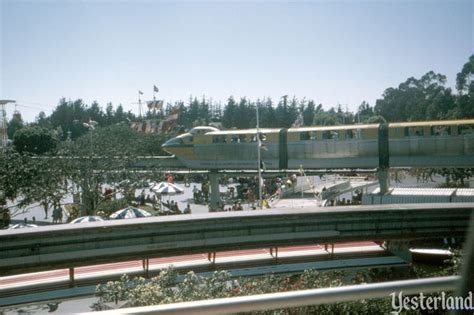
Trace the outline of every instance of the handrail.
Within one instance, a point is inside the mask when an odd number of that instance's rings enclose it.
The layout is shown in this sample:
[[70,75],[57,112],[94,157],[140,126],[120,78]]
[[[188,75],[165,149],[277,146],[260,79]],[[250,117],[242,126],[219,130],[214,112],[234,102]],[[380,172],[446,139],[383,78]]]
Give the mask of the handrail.
[[376,298],[390,297],[392,293],[398,293],[402,291],[404,295],[435,292],[442,291],[454,291],[460,280],[460,276],[451,276],[447,277],[441,277],[411,280],[395,281],[378,283],[354,285],[338,287],[316,289],[276,293],[207,300],[130,308],[118,309],[110,311],[90,312],[80,314],[100,315],[117,314],[138,314],[142,315],[161,314],[227,314],[232,313],[256,311],[292,307],[326,304]]

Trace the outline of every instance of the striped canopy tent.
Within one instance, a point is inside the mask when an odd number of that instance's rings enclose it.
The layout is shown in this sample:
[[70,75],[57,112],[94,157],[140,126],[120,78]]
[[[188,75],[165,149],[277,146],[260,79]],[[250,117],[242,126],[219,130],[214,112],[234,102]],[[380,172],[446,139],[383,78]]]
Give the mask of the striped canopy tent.
[[70,224],[82,223],[89,222],[96,222],[105,221],[102,217],[98,216],[84,216],[75,219],[70,222]]
[[162,199],[161,199],[163,195],[168,195],[168,203],[169,201],[169,196],[180,194],[184,193],[184,190],[178,186],[168,182],[161,182],[157,184],[151,189],[160,197],[160,209],[163,210],[163,203]]
[[38,226],[34,224],[22,223],[18,223],[20,224],[11,225],[7,228],[10,230],[11,229],[17,229],[30,228],[34,228],[38,227]]
[[151,189],[157,194],[162,195],[173,195],[180,194],[184,193],[184,189],[183,189],[178,186],[171,183],[165,182],[161,182],[157,184]]
[[122,209],[115,212],[109,216],[109,218],[114,219],[124,219],[135,218],[148,217],[153,215],[146,211],[145,210],[133,207],[128,207],[123,209]]

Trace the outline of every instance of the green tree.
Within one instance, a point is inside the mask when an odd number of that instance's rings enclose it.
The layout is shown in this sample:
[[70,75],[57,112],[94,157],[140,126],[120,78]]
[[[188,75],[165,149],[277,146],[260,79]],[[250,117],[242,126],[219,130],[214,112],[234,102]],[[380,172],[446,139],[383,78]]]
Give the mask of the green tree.
[[48,129],[52,129],[53,127],[50,121],[50,120],[42,110],[36,118],[36,124],[40,127],[46,128]]
[[236,127],[237,125],[237,114],[238,110],[237,109],[237,105],[233,97],[231,95],[228,100],[224,110],[223,113],[222,119],[222,123],[225,128],[229,128]]
[[[109,184],[115,187],[117,183],[128,181],[132,183],[137,182],[141,177],[140,173],[131,168],[138,155],[161,153],[160,149],[163,138],[155,135],[147,135],[134,131],[126,124],[120,124],[92,130],[74,141],[65,142],[57,149],[62,157],[57,159],[56,167],[58,172],[65,178],[67,178],[80,188],[82,215],[93,215],[100,204],[106,200],[103,191],[103,184]],[[118,189],[133,189],[133,185],[123,185]]]
[[453,118],[474,118],[474,79],[473,81],[474,73],[474,55],[471,55],[467,63],[463,67],[461,71],[457,74],[456,81],[456,86],[459,94],[457,100],[457,104],[456,109],[452,111]]
[[70,133],[72,139],[76,139],[88,131],[83,125],[83,122],[87,122],[89,119],[86,112],[86,107],[82,100],[79,99],[75,101],[66,101],[64,98],[60,100],[58,105],[53,112],[50,117],[51,123],[54,128],[61,127],[65,134]]
[[20,115],[14,115],[7,125],[7,134],[9,139],[13,139],[16,132],[24,127],[24,124]]
[[319,105],[314,116],[313,124],[317,126],[325,126],[338,125],[342,123],[339,119],[338,115],[335,109],[333,108],[327,111],[324,111]]
[[308,106],[304,106],[303,113],[303,118],[304,126],[311,126],[313,123],[315,111],[316,106],[314,101],[312,100],[310,100],[307,105]]
[[31,126],[20,129],[16,132],[13,140],[13,144],[15,148],[18,152],[22,153],[45,154],[43,153],[54,151],[57,145],[58,141],[56,134],[52,131],[42,127],[36,126]]
[[383,116],[386,120],[391,122],[398,121],[416,121],[441,119],[445,118],[450,110],[454,109],[455,105],[455,100],[450,88],[445,88],[446,80],[446,76],[429,71],[419,79],[411,77],[397,87],[399,88],[389,88],[384,91],[383,98],[377,100],[374,110],[375,114]]
[[367,121],[370,117],[374,116],[374,112],[372,107],[365,101],[364,101],[359,105],[358,110],[358,114],[357,112],[358,117],[357,120],[361,122],[367,122]]
[[44,204],[49,204],[58,203],[68,192],[68,184],[59,167],[55,158],[51,156],[37,156],[26,154],[21,154],[10,148],[0,153],[0,187],[4,190],[6,199],[15,203],[12,209],[12,217],[21,212],[23,208],[35,202],[40,202]]

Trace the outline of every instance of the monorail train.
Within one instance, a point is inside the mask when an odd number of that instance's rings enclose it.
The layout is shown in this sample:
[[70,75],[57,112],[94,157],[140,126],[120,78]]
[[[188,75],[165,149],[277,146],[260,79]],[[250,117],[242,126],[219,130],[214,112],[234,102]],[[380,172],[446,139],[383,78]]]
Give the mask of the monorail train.
[[[258,129],[263,145],[261,149],[261,159],[267,169],[297,169],[301,166],[308,169],[323,168],[353,168],[422,167],[474,167],[474,119],[466,120],[432,121],[380,124],[369,124],[291,128]],[[257,169],[257,129],[221,131],[213,127],[202,126],[193,128],[187,132],[169,140],[163,146],[164,150],[174,155],[187,167],[193,169]]]

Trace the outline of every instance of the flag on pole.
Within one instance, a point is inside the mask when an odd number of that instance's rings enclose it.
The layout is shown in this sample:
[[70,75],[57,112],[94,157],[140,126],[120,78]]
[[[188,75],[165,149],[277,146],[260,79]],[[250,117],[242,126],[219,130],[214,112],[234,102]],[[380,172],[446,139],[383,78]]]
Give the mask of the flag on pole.
[[140,90],[138,90],[138,93],[141,95],[143,95],[143,92]]
[[157,86],[155,84],[153,87],[153,91],[155,92],[159,92],[159,90]]

